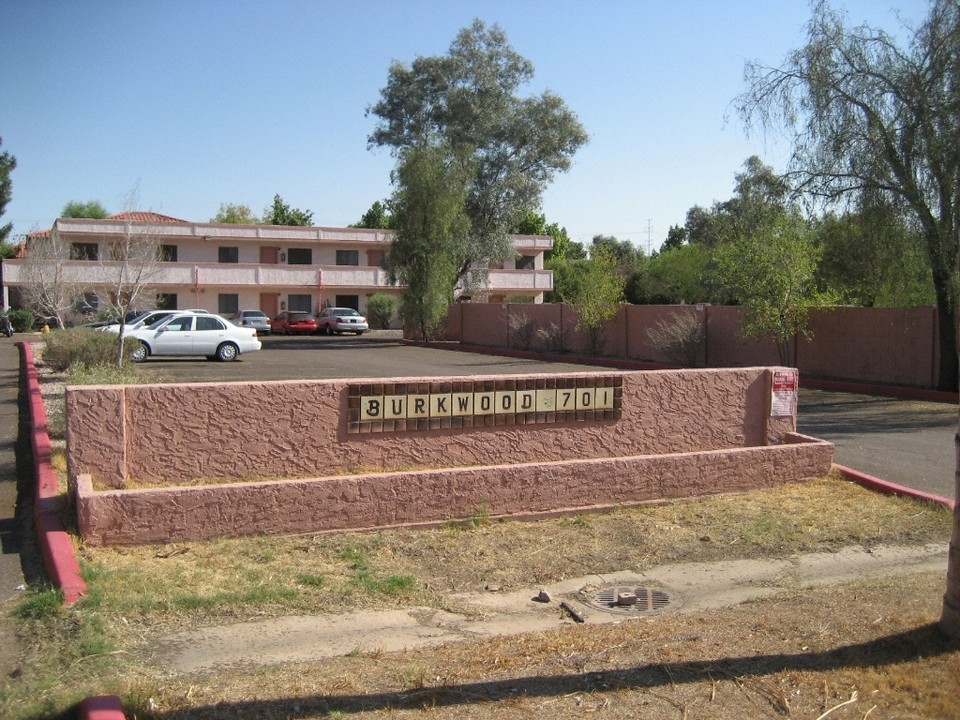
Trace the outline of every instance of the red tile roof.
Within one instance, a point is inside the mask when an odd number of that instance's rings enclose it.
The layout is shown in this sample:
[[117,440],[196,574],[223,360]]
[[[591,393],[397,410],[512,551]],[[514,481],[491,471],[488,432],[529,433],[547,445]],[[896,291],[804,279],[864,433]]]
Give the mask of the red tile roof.
[[130,211],[113,215],[109,218],[112,220],[129,220],[135,222],[190,224],[188,221],[152,212],[140,211]]

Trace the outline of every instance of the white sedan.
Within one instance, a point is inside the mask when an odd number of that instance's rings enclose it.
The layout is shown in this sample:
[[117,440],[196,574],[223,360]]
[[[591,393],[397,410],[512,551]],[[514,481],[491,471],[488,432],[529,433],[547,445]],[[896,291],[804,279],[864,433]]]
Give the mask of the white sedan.
[[223,361],[233,361],[241,354],[261,350],[262,344],[258,339],[254,328],[239,327],[221,317],[206,313],[189,312],[174,314],[151,325],[124,332],[124,338],[136,343],[130,355],[133,362],[142,362],[152,355],[196,355]]

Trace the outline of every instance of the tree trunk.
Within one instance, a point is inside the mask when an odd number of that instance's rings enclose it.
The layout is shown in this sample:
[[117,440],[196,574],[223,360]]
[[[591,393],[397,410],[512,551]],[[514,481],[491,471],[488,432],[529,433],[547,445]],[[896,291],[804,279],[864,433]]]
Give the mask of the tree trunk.
[[960,416],[958,416],[958,431],[955,437],[956,467],[955,472],[955,500],[951,538],[949,546],[946,590],[943,601],[940,623],[940,627],[943,632],[951,637],[960,639]]
[[[938,291],[937,309],[940,359],[939,364],[938,389],[943,391],[954,392],[958,391],[958,349],[957,342],[956,311],[952,303],[946,297],[941,301],[941,292]],[[946,293],[952,292],[948,289]]]

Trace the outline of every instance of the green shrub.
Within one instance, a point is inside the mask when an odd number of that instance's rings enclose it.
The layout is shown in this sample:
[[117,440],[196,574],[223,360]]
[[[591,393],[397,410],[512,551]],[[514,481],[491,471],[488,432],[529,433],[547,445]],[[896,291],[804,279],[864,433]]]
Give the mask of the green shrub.
[[397,300],[395,296],[383,293],[377,293],[368,299],[366,310],[371,326],[381,329],[388,329],[397,311]]
[[35,321],[33,313],[28,310],[22,309],[12,309],[7,312],[15,332],[21,333],[26,332],[30,332],[34,329]]
[[109,332],[102,332],[89,328],[75,328],[53,331],[45,338],[46,344],[43,354],[43,362],[56,372],[62,372],[75,365],[82,364],[88,368],[113,365],[115,361],[117,335]]

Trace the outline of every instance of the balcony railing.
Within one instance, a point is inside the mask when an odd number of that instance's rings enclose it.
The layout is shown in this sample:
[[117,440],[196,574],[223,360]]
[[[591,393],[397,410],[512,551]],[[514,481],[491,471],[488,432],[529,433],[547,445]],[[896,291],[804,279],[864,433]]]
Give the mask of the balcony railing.
[[[185,287],[242,287],[246,286],[270,288],[340,287],[347,288],[384,288],[390,286],[388,272],[379,267],[365,266],[329,266],[163,263],[148,284],[162,288]],[[496,291],[538,292],[553,290],[552,270],[489,270],[484,288]],[[120,263],[91,261],[69,261],[62,265],[64,282],[89,286],[116,284]],[[23,260],[5,260],[3,264],[3,278],[7,285],[22,285],[29,282]]]

